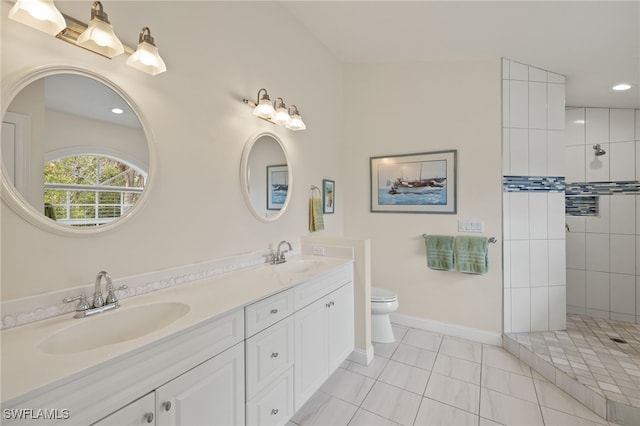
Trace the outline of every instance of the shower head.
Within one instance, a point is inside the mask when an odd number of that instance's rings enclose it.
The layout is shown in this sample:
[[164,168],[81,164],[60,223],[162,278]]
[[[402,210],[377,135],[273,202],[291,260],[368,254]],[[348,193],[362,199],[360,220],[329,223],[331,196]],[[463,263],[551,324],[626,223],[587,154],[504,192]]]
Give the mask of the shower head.
[[595,155],[597,156],[601,156],[606,154],[606,150],[602,149],[600,144],[596,144],[592,146],[595,151]]

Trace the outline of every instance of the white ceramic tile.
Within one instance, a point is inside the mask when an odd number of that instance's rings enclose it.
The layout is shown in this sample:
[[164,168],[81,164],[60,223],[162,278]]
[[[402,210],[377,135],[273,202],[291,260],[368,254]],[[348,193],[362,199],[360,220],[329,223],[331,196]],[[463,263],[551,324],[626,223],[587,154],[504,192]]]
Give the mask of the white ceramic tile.
[[640,140],[640,109],[636,109],[635,112],[635,138],[636,140]]
[[512,332],[529,332],[531,327],[530,318],[530,288],[512,288],[511,290],[512,294]]
[[511,288],[504,288],[503,293],[503,327],[505,333],[511,333],[512,331],[511,320],[512,316],[511,301]]
[[507,176],[511,175],[510,162],[510,129],[504,126],[503,131],[502,157],[503,163],[503,176]]
[[503,284],[504,288],[511,288],[511,241],[505,240],[503,243]]
[[436,373],[432,373],[425,392],[425,397],[444,403],[469,412],[477,414],[478,412],[480,392],[480,386],[476,385],[449,377]]
[[610,149],[608,143],[602,143],[600,147],[608,153],[606,155],[598,156],[595,155],[595,151],[592,146],[586,146],[586,161],[585,166],[586,168],[585,173],[586,181],[591,182],[603,182],[610,181]]
[[604,108],[586,108],[585,115],[586,120],[585,135],[586,145],[590,147],[594,144],[601,144],[609,142],[609,110]]
[[562,240],[548,240],[549,264],[548,263],[549,276],[548,281],[549,285],[566,285],[566,240],[562,239]]
[[[514,81],[513,78],[510,82],[509,92],[510,98],[509,97],[510,115],[510,127],[515,128],[528,128],[528,107],[529,103],[528,98],[528,82],[524,81]],[[513,73],[513,66],[511,70]]]
[[529,254],[530,252],[528,240],[513,240],[511,243],[511,268],[510,266],[511,274],[511,287],[530,287],[530,259]]
[[540,413],[540,410],[537,404],[507,395],[502,393],[483,388],[480,403],[480,416],[484,417],[505,425],[543,425],[543,420]]
[[480,364],[482,357],[482,344],[465,339],[449,336],[444,336],[440,350],[440,353]]
[[564,239],[565,237],[566,224],[565,205],[565,195],[561,192],[556,193],[554,192],[550,192],[547,197],[548,217],[548,238],[553,239]]
[[535,379],[534,381],[540,406],[550,408],[591,421],[602,422],[602,418],[592,411],[581,404],[572,397],[547,380],[543,380]]
[[547,130],[547,176],[565,176],[565,132],[557,130]]
[[528,214],[529,222],[529,239],[544,239],[548,238],[548,206],[547,201],[548,197],[548,193],[544,192],[537,193],[535,192],[530,192],[528,206],[529,210]]
[[376,381],[373,379],[339,367],[327,380],[321,387],[322,391],[340,399],[356,405],[360,405]]
[[549,83],[547,86],[547,128],[555,130],[563,130],[565,122],[565,84],[557,84]]
[[483,345],[483,357],[482,364],[488,366],[502,369],[513,372],[520,375],[531,376],[531,369],[525,364],[518,359],[503,348],[489,345]]
[[586,150],[584,145],[580,146],[570,146],[565,148],[565,153],[564,158],[566,182],[586,182],[586,165],[585,154]]
[[599,422],[591,421],[556,410],[549,408],[545,407],[541,407],[543,418],[546,425],[578,426],[590,426],[605,425],[608,423],[601,418]]
[[532,287],[549,286],[549,259],[548,244],[547,240],[530,240],[530,286]]
[[538,82],[529,82],[529,91],[528,95],[529,109],[529,129],[547,129],[547,84]]
[[402,343],[431,351],[438,351],[442,339],[442,335],[435,333],[427,331],[414,329],[410,329],[404,337]]
[[602,310],[590,308],[585,308],[585,312],[584,315],[595,318],[605,319],[609,319],[610,315],[610,311],[608,310]]
[[329,395],[322,392],[316,392],[303,406],[299,411],[295,413],[291,421],[299,425],[328,425],[347,424],[357,410],[356,406]]
[[554,83],[565,84],[566,79],[564,75],[559,74],[551,72],[548,72],[547,77],[549,83]]
[[521,80],[528,81],[528,66],[514,61],[510,61],[510,79],[515,80]]
[[528,156],[529,166],[528,164],[529,171],[529,175],[536,176],[547,176],[547,159],[548,155],[547,150],[547,130],[533,129],[535,130],[529,130],[529,151]]
[[346,367],[347,369],[356,373],[364,375],[368,377],[376,379],[382,371],[384,367],[387,363],[388,359],[378,356],[374,356],[374,357],[370,364],[366,366],[361,364],[357,362],[349,362]]
[[565,112],[565,122],[566,138],[565,140],[566,146],[574,146],[576,145],[585,146],[585,108],[568,108]]
[[636,260],[635,249],[636,243],[634,235],[618,235],[612,234],[610,237],[610,271],[612,272],[632,275],[636,273]]
[[598,196],[598,216],[589,216],[585,217],[585,228],[587,233],[610,233],[610,196]]
[[510,80],[503,80],[502,85],[502,118],[503,124],[502,122],[503,127],[510,127],[510,89],[509,91],[510,84]]
[[361,408],[356,412],[353,418],[349,423],[349,426],[394,426],[398,424]]
[[511,228],[510,233],[511,240],[529,239],[529,194],[526,192],[512,192],[510,195],[510,224]]
[[634,109],[610,109],[610,135],[609,142],[634,141]]
[[594,309],[609,312],[609,296],[610,294],[609,273],[588,271],[586,273],[586,307],[589,309]]
[[549,330],[566,330],[566,313],[567,303],[566,298],[567,290],[566,286],[549,286]]
[[481,364],[463,359],[439,353],[433,368],[433,372],[449,377],[470,383],[480,385]]
[[366,410],[383,417],[404,425],[412,424],[418,411],[422,398],[418,395],[378,381],[375,384],[363,403],[361,407]]
[[374,346],[374,351],[375,355],[384,358],[390,358],[397,348],[399,346],[400,342],[396,335],[396,341],[392,343],[382,343],[372,342],[373,348]]
[[426,370],[396,361],[390,360],[377,380],[400,388],[408,391],[422,395],[423,394],[429,378],[430,372]]
[[479,426],[502,426],[501,424],[485,418],[484,417],[480,417],[479,422]]
[[613,273],[610,276],[610,308],[612,312],[636,316],[636,277],[632,275],[617,274]]
[[474,426],[478,424],[478,416],[468,412],[428,398],[423,398],[415,423],[416,426],[431,425],[435,426],[448,424],[462,426]]
[[567,268],[578,270],[582,270],[586,269],[586,237],[584,233],[571,232],[566,235],[567,258],[566,259]]
[[566,216],[566,223],[569,227],[569,231],[568,229],[567,232],[586,232],[586,222],[584,216]]
[[502,79],[509,79],[510,77],[510,63],[511,61],[505,58],[501,58],[502,70]]
[[532,377],[520,375],[509,371],[488,366],[482,369],[482,387],[492,390],[511,395],[517,398],[533,402],[537,402],[536,393]]
[[636,147],[636,143],[632,141],[630,142],[621,142],[609,144],[609,149],[608,153],[610,156],[610,181],[630,181],[635,179],[636,171],[636,155],[635,151]]
[[549,327],[549,296],[548,287],[532,287],[531,290],[531,331],[546,331]]
[[[636,309],[638,317],[636,318],[640,319],[640,275],[636,275]],[[640,323],[640,322],[636,321],[638,323]]]
[[583,270],[567,269],[567,286],[566,290],[567,300],[567,304],[570,305],[580,307],[585,307],[586,303],[586,271]]
[[569,304],[567,306],[567,313],[569,314],[582,315],[586,315],[586,310],[583,305],[582,307],[577,306],[573,306]]
[[640,181],[640,141],[636,141],[636,180]]
[[635,196],[636,200],[636,212],[638,213],[636,216],[636,235],[640,235],[640,194],[639,194]]
[[394,353],[391,359],[424,369],[428,370],[432,370],[436,357],[437,352],[418,348],[417,347],[404,344],[400,344]]
[[509,153],[510,175],[520,175],[524,176],[529,175],[528,166],[528,130],[520,128],[511,128],[509,137],[510,145]]
[[610,268],[609,255],[609,234],[592,234],[588,233],[586,236],[586,269],[592,271],[597,271],[608,272]]
[[503,240],[511,240],[510,231],[510,198],[511,192],[502,192],[502,207],[503,211],[502,218]]
[[624,195],[613,195],[609,197],[610,205],[610,232],[613,234],[625,234],[632,235],[636,234],[636,226],[637,216],[640,212],[636,213],[636,196]]
[[529,66],[529,70],[528,79],[531,82],[542,82],[546,83],[547,81],[547,71],[537,68]]

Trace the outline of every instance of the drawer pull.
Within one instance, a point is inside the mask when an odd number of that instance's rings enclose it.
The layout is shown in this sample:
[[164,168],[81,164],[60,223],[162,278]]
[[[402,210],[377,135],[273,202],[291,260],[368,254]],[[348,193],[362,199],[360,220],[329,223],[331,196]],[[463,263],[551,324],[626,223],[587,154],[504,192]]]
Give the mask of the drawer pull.
[[167,401],[162,403],[162,406],[166,412],[170,411],[172,407],[172,405],[170,401]]
[[277,352],[273,352],[271,355],[272,358],[277,358],[279,355],[279,353]]
[[271,415],[277,415],[279,411],[278,409],[272,409],[271,411]]
[[154,414],[150,412],[144,415],[144,420],[148,423],[152,423],[154,419]]
[[272,314],[276,314],[278,313],[278,309],[273,309],[269,312]]

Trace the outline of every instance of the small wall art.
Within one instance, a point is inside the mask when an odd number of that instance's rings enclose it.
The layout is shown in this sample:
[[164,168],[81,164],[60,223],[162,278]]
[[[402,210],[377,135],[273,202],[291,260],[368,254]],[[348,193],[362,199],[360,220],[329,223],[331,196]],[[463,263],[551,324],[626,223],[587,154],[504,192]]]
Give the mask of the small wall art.
[[333,214],[335,211],[335,181],[326,179],[323,179],[322,189],[323,195],[323,214]]
[[270,165],[266,167],[267,171],[267,210],[280,210],[284,204],[287,197],[288,189],[288,167],[285,163],[284,165]]

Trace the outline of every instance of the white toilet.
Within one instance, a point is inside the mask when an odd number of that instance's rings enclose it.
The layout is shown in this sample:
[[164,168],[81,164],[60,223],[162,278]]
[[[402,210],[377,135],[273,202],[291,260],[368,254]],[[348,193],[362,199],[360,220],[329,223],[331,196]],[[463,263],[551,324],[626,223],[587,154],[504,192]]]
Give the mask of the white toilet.
[[399,305],[397,294],[390,290],[377,287],[371,287],[371,333],[373,342],[382,343],[393,343],[395,340],[389,315],[397,310]]

